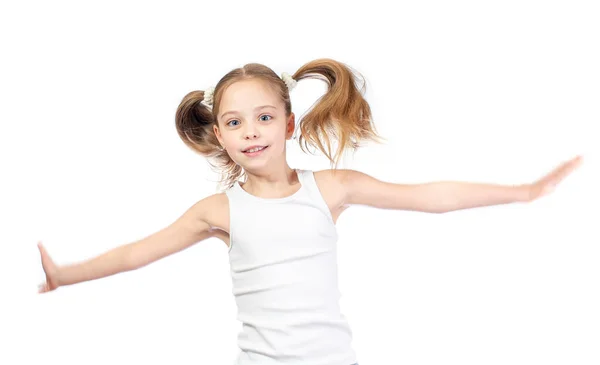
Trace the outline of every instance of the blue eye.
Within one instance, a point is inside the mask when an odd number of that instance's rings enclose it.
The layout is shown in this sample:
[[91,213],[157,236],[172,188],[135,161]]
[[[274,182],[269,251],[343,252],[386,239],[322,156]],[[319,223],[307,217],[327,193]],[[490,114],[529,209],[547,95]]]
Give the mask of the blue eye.
[[[234,119],[225,124],[227,125],[230,126],[235,126],[239,125],[240,122],[239,121]],[[264,114],[266,115],[262,115],[260,118],[261,121],[268,121],[272,119],[274,117]],[[270,119],[261,119],[265,117],[267,117]],[[233,122],[237,122],[239,124],[232,124]]]

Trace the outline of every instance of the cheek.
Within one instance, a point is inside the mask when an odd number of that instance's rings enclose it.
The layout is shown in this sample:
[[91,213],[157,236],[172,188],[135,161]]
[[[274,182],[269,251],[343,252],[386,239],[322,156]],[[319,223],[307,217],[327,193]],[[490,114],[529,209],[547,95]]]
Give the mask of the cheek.
[[234,145],[236,140],[240,139],[238,138],[236,138],[235,133],[231,131],[227,131],[223,132],[222,130],[220,137],[222,141],[225,145]]
[[274,128],[270,131],[269,132],[269,137],[272,142],[276,144],[282,144],[285,142],[286,136],[286,129],[279,126],[277,127],[279,128]]
[[269,144],[273,150],[282,150],[284,145],[285,145],[284,140],[285,142],[285,135],[282,134],[278,131],[274,131],[268,135],[263,135],[265,138],[265,142],[269,143]]

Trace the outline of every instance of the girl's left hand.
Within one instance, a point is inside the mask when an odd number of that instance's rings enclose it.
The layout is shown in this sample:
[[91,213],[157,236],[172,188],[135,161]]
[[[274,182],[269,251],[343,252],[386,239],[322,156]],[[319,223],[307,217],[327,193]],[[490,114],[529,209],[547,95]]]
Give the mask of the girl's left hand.
[[558,184],[566,177],[582,164],[582,156],[579,155],[572,159],[561,164],[551,172],[534,183],[529,184],[529,202],[540,198],[553,192]]

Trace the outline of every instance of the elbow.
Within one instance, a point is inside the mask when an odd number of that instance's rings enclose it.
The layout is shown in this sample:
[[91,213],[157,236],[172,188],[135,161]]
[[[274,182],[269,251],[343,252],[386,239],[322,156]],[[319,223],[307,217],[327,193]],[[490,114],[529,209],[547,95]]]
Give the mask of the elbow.
[[425,210],[425,212],[433,214],[443,214],[452,211],[452,210],[446,208],[440,207],[436,207],[429,209]]
[[127,271],[131,271],[136,270],[146,265],[146,263],[143,263],[140,259],[141,255],[135,253],[137,248],[135,244],[123,246],[125,251],[122,257],[122,271],[126,272]]
[[450,212],[454,210],[453,205],[452,203],[448,201],[444,202],[443,200],[439,199],[434,199],[434,203],[427,204],[426,207],[423,207],[422,211],[429,213],[436,214],[441,214]]
[[440,204],[434,207],[431,211],[432,213],[439,214],[449,213],[454,211],[457,210],[457,205],[456,205],[452,203],[448,202],[448,204]]

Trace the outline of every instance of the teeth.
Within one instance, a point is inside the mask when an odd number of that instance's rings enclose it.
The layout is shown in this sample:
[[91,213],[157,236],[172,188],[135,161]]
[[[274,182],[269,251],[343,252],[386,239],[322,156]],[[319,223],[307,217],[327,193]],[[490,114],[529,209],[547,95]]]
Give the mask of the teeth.
[[247,152],[255,152],[263,149],[265,147],[257,147],[244,151]]

